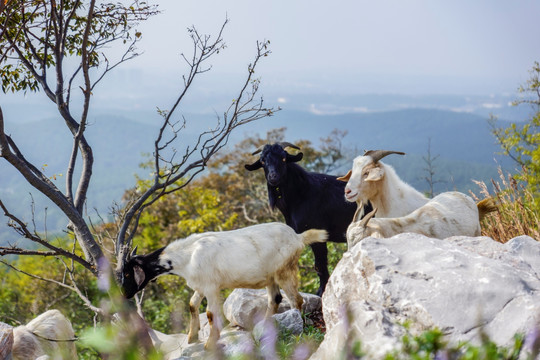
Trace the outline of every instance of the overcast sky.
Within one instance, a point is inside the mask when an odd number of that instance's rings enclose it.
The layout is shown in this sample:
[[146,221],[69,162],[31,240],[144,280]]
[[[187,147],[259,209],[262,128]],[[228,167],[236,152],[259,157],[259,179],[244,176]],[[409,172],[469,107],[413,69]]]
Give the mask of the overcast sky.
[[230,20],[224,35],[228,49],[213,61],[214,76],[237,76],[253,58],[256,40],[267,39],[271,41],[272,55],[261,64],[259,73],[267,86],[298,91],[330,91],[334,92],[434,94],[462,93],[481,94],[512,92],[528,78],[528,71],[536,60],[540,60],[540,1],[524,0],[515,1],[499,0],[384,0],[380,1],[348,0],[325,1],[315,0],[275,0],[271,1],[239,0],[230,1],[214,0],[199,0],[193,1],[164,0],[159,2],[162,12],[142,27],[143,39],[138,48],[146,53],[128,65],[131,68],[144,68],[146,73],[173,72],[183,69],[178,54],[191,51],[186,28],[194,24],[202,33],[215,34],[227,16]]

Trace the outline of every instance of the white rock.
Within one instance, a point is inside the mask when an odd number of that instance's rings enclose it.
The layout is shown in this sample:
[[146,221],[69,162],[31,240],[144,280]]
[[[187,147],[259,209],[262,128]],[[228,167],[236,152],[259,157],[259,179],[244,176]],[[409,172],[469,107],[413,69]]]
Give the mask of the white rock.
[[[327,330],[326,338],[311,359],[329,359],[344,346],[347,337],[350,344],[359,339],[371,358],[381,358],[389,350],[398,346],[404,330],[401,324],[406,321],[411,321],[411,331],[416,334],[436,326],[442,330],[450,342],[465,341],[478,342],[480,331],[487,333],[493,341],[502,346],[510,346],[513,342],[513,335],[519,332],[524,333],[534,325],[540,312],[540,243],[527,236],[518,237],[503,245],[486,237],[454,237],[443,240],[433,239],[415,234],[401,234],[388,239],[366,238],[346,253],[332,274],[323,297],[323,309]],[[350,320],[346,315],[348,309]]]
[[[267,293],[265,289],[235,289],[228,297],[224,303],[223,309],[225,317],[232,325],[236,325],[246,329],[253,329],[254,325],[263,319],[267,308]],[[302,310],[306,313],[310,313],[321,309],[321,297],[312,294],[300,293],[304,300]],[[278,309],[278,313],[282,313],[292,308],[282,291],[283,300]]]
[[295,335],[300,335],[303,331],[303,321],[301,313],[298,309],[291,309],[284,312],[273,315],[273,318],[277,321],[279,328],[290,332]]

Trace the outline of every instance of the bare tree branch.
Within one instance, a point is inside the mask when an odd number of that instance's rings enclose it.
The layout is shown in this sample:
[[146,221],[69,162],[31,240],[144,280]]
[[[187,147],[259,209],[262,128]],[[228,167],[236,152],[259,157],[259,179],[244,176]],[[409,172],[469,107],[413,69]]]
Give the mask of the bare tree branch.
[[[7,210],[6,206],[0,201],[0,206],[15,232],[47,249],[31,250],[21,249],[15,246],[0,248],[0,256],[8,254],[58,257],[65,267],[63,282],[32,276],[75,291],[88,307],[98,312],[74,281],[75,263],[79,263],[96,275],[102,270],[98,268],[98,261],[104,257],[105,247],[102,239],[92,234],[93,223],[83,216],[91,180],[94,160],[92,147],[85,136],[93,93],[104,76],[121,64],[138,56],[135,45],[142,35],[134,29],[138,23],[157,13],[156,7],[134,0],[130,6],[124,2],[104,3],[89,0],[9,1],[0,0],[0,45],[0,68],[7,77],[3,89],[12,91],[43,90],[45,96],[55,104],[61,120],[71,133],[72,144],[66,168],[65,192],[61,191],[44,173],[24,157],[24,150],[17,146],[16,139],[6,134],[3,114],[0,106],[0,156],[21,173],[27,182],[53,202],[69,220],[68,228],[75,236],[72,248],[51,245],[44,236]],[[188,73],[183,77],[179,94],[168,111],[161,111],[162,119],[154,144],[153,164],[154,172],[149,188],[141,194],[123,211],[117,214],[118,228],[114,241],[117,270],[122,268],[143,212],[161,198],[184,188],[207,167],[208,161],[228,143],[231,134],[237,127],[273,114],[275,110],[264,106],[263,98],[256,99],[260,81],[254,77],[256,67],[261,59],[269,54],[268,42],[257,43],[257,51],[254,61],[248,66],[246,78],[228,109],[217,120],[216,127],[200,133],[194,143],[179,152],[174,148],[179,134],[185,127],[186,119],[177,113],[195,79],[212,69],[208,61],[226,47],[222,35],[228,20],[227,18],[215,37],[201,34],[193,27],[188,30],[193,43],[193,54],[181,57],[188,65]],[[121,59],[110,59],[104,51],[118,40],[126,44]],[[76,89],[82,89],[82,101],[77,104],[72,92]],[[75,243],[82,249],[85,258],[75,255]]]
[[3,247],[1,248],[0,255],[10,254],[23,255],[59,256],[63,256],[71,259],[77,262],[92,272],[96,273],[96,269],[91,264],[75,254],[74,251],[70,252],[58,247],[52,245],[47,241],[38,236],[37,232],[30,232],[30,231],[25,223],[14,215],[10,213],[1,200],[0,201],[0,207],[4,213],[4,215],[11,220],[11,227],[18,233],[25,238],[41,245],[53,251],[48,252],[30,251],[12,247],[11,248]]
[[93,238],[87,225],[81,215],[55,185],[34,166],[27,162],[13,142],[5,133],[4,128],[4,121],[1,106],[0,108],[0,156],[4,158],[23,175],[30,184],[46,196],[59,207],[75,226],[74,230],[82,249],[85,254],[86,260],[93,264],[97,263],[97,259],[103,256],[101,249]]
[[[184,78],[184,87],[169,112],[161,111],[164,119],[154,144],[154,171],[153,184],[128,208],[123,217],[123,223],[117,238],[116,248],[117,260],[117,274],[119,274],[125,261],[142,212],[163,196],[182,189],[198,174],[204,170],[210,158],[226,145],[232,131],[239,126],[246,124],[264,117],[273,115],[274,109],[264,107],[262,98],[257,102],[253,101],[258,90],[259,80],[254,78],[255,69],[260,60],[269,54],[268,42],[257,43],[257,53],[252,64],[248,64],[248,74],[238,94],[224,114],[222,119],[218,117],[216,128],[201,133],[193,147],[187,147],[182,158],[177,162],[173,161],[177,154],[174,150],[168,159],[165,159],[163,153],[176,137],[179,130],[171,123],[171,119],[193,82],[196,76],[209,70],[204,64],[209,57],[217,53],[225,47],[222,37],[223,30],[228,21],[227,19],[213,42],[209,36],[201,36],[194,27],[188,30],[192,39],[194,52],[190,60],[183,54],[183,59],[189,64],[189,73]],[[171,139],[165,140],[165,131],[169,128],[173,129]],[[197,159],[192,159],[197,152]]]

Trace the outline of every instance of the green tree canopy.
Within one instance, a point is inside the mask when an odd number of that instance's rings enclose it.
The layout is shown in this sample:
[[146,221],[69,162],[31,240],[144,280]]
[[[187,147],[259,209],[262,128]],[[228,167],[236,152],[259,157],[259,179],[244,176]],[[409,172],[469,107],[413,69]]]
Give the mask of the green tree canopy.
[[521,106],[528,105],[532,107],[533,113],[530,118],[523,123],[512,123],[508,128],[498,128],[496,125],[496,119],[492,117],[491,122],[493,129],[493,133],[500,144],[505,154],[509,156],[521,167],[522,171],[515,175],[516,179],[522,181],[526,184],[526,188],[532,193],[536,210],[540,210],[540,64],[536,61],[530,72],[530,79],[518,89],[522,97],[514,102],[515,106]]

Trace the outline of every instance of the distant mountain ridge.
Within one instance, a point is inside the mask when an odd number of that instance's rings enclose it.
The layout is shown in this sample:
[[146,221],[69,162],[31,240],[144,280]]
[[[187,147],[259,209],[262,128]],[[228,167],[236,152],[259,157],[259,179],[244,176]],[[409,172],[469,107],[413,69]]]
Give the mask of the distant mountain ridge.
[[[407,157],[388,157],[385,161],[393,165],[402,178],[420,190],[426,190],[423,156],[427,153],[428,139],[431,139],[431,154],[440,156],[435,163],[441,183],[437,185],[437,191],[456,189],[463,191],[476,188],[470,179],[487,180],[497,176],[495,158],[499,159],[500,164],[511,169],[512,165],[508,160],[496,155],[500,150],[493,137],[486,119],[472,114],[438,110],[409,109],[398,111],[336,115],[316,115],[306,112],[282,110],[272,117],[241,127],[231,136],[230,145],[255,132],[264,135],[268,130],[280,127],[287,127],[287,140],[293,142],[300,139],[310,139],[315,145],[335,128],[349,131],[344,140],[345,147],[356,149],[355,155],[361,154],[366,149],[387,149],[407,152]],[[113,201],[120,201],[125,190],[133,186],[135,173],[145,178],[147,170],[141,170],[138,165],[144,160],[143,153],[151,153],[159,124],[141,123],[117,116],[101,115],[95,117],[88,128],[87,137],[94,150],[95,163],[87,207],[90,214],[95,214],[94,207],[105,217]],[[71,137],[60,120],[44,120],[39,122],[18,124],[8,123],[6,131],[11,134],[29,160],[43,169],[49,177],[55,176],[58,187],[64,189],[63,175],[71,149]],[[6,161],[0,161],[0,198],[17,215],[24,214],[25,221],[31,221],[29,190],[35,194],[37,227],[42,229],[45,216],[43,208],[47,207],[47,228],[52,231],[63,227],[66,222],[55,209],[32,190],[15,170]],[[185,115],[189,125],[180,135],[179,151],[192,142],[201,129],[208,129],[203,119],[208,119],[213,122],[215,118],[198,115]],[[6,226],[6,218],[1,218],[0,223],[0,240],[10,238],[13,231]]]

